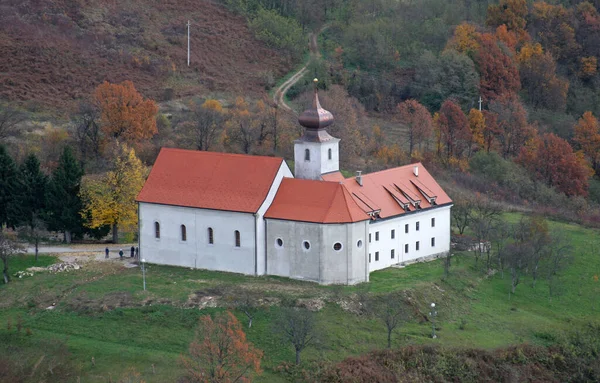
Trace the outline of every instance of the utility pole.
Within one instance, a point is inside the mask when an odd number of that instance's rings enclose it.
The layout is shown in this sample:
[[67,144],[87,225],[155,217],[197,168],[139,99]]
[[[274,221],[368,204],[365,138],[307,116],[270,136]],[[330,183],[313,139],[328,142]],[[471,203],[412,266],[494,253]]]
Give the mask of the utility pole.
[[[482,99],[480,95],[479,100],[479,110],[481,113],[482,109]],[[189,66],[189,61],[188,64]]]
[[189,20],[188,19],[187,26],[187,38],[188,36],[187,43],[187,65],[189,68],[190,62],[190,25],[191,25]]

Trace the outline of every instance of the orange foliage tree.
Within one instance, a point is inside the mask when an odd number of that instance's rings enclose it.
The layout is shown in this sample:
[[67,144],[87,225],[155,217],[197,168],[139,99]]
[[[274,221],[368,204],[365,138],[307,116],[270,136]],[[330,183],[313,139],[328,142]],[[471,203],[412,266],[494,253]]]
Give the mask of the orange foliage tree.
[[519,38],[519,41],[527,41],[529,37],[525,29],[527,23],[528,9],[526,0],[500,0],[499,4],[488,5],[486,24],[493,27],[497,27],[503,24],[507,26],[508,30],[515,32]]
[[400,120],[406,125],[408,131],[409,155],[411,157],[416,146],[418,146],[420,150],[423,142],[431,137],[433,132],[433,123],[431,115],[427,109],[417,101],[412,99],[409,99],[397,105]]
[[479,34],[476,30],[475,25],[465,22],[464,22],[455,28],[453,36],[447,43],[446,49],[453,49],[460,53],[466,54],[471,57],[473,57],[473,55],[479,48],[479,44],[478,40]]
[[577,195],[586,196],[588,191],[588,180],[591,175],[591,171],[582,156],[575,154],[568,142],[552,133],[547,133],[542,136],[537,135],[527,143],[522,149],[516,161],[530,171],[535,177],[569,196]]
[[507,26],[503,24],[496,28],[495,36],[498,41],[502,43],[510,50],[513,55],[514,53],[518,42],[516,34],[512,31],[508,31]]
[[445,159],[446,163],[450,163],[452,159],[460,159],[464,152],[470,139],[470,131],[467,118],[462,111],[459,105],[451,100],[447,100],[442,104],[437,121],[439,132],[440,140],[445,149]]
[[246,336],[242,329],[239,320],[228,310],[224,313],[216,314],[214,319],[209,315],[201,317],[195,340],[189,344],[189,356],[182,356],[181,361],[187,373],[187,378],[194,382],[206,383],[245,382],[251,381],[248,375],[253,371],[258,375],[262,372],[260,365],[263,353],[246,340]]
[[527,43],[521,49],[517,58],[519,65],[520,77],[523,88],[527,93],[529,101],[535,108],[540,107],[556,110],[565,111],[567,95],[569,85],[568,81],[558,78],[556,74],[556,65],[552,56],[547,52],[543,52],[542,46],[538,43],[533,44]]
[[518,69],[510,56],[501,50],[494,35],[488,34],[483,34],[480,38],[480,48],[475,57],[475,61],[480,75],[480,87],[483,98],[487,101],[492,100],[506,93],[517,93],[521,87]]
[[471,132],[468,147],[468,152],[467,157],[470,158],[472,154],[474,149],[483,149],[485,144],[485,139],[484,135],[485,129],[485,120],[484,116],[482,112],[476,109],[471,109],[468,116],[469,126]]
[[101,123],[103,132],[106,136],[131,142],[153,137],[157,133],[156,116],[158,108],[154,100],[144,99],[136,89],[131,81],[125,81],[120,84],[113,84],[105,82],[97,87],[94,93],[94,101],[101,111]]
[[531,20],[529,28],[545,49],[559,62],[566,63],[576,58],[581,47],[577,42],[575,36],[575,30],[572,25],[572,13],[562,5],[553,5],[540,1],[533,4],[530,20]]
[[596,174],[600,174],[600,126],[598,121],[594,115],[589,111],[586,111],[575,126],[574,128],[575,134],[574,138],[575,142],[579,144],[583,153],[589,160]]

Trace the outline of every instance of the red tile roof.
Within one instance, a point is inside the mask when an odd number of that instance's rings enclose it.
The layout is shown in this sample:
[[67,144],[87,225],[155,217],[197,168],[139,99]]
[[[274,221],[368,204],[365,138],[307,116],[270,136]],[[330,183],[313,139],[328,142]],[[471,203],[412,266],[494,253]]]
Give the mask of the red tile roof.
[[344,186],[338,182],[285,178],[282,182],[280,187],[272,204],[265,214],[265,218],[269,218],[318,223],[347,223],[368,220],[369,216],[358,206]]
[[[418,202],[422,210],[434,206],[453,202],[420,162],[383,171],[362,175],[363,186],[359,185],[353,176],[344,180],[344,185],[362,210],[368,213],[379,210],[379,217],[385,218],[407,213],[403,206],[407,206],[408,211],[414,211],[418,209],[413,205]],[[415,165],[418,167],[418,177],[413,173]]]
[[137,198],[138,202],[143,202],[201,208],[255,213],[263,203],[282,163],[283,158],[233,154],[165,148],[161,151],[143,188]]

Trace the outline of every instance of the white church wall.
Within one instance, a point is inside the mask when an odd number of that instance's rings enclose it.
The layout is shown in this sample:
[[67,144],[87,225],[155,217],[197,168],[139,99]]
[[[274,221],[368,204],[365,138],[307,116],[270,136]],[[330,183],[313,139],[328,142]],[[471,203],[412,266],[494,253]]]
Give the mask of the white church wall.
[[[324,284],[353,284],[368,280],[365,258],[366,246],[356,247],[356,242],[362,238],[364,243],[364,237],[366,230],[366,222],[351,224],[322,224],[266,219],[267,233],[266,237],[267,245],[267,274],[312,281]],[[339,251],[335,250],[333,245],[337,242],[341,243],[342,247]],[[310,245],[309,250],[303,245],[307,241]],[[282,247],[278,243],[279,238],[282,242]]]
[[[139,203],[140,230],[140,256],[150,263],[200,268],[204,269],[234,272],[254,275],[255,271],[255,219],[254,214],[223,211],[144,203]],[[187,241],[181,241],[181,224],[186,225]],[[155,227],[154,222],[160,222],[160,238],[155,238]],[[235,229],[240,232],[240,247],[235,247]],[[208,243],[208,227],[213,229],[213,244]]]
[[264,275],[266,272],[265,224],[264,215],[272,203],[275,197],[283,178],[293,178],[291,171],[284,160],[282,163],[273,182],[265,200],[257,212],[255,217],[256,223],[256,243],[258,243],[257,254],[257,275]]
[[[367,239],[368,251],[370,255],[369,270],[373,271],[385,268],[395,264],[414,261],[423,258],[442,254],[450,250],[450,206],[443,206],[393,218],[379,221],[372,221],[369,226],[370,243]],[[395,239],[391,237],[391,230],[395,230]],[[394,252],[394,259],[390,258],[392,248]],[[435,226],[432,228],[432,218],[435,218]],[[435,238],[434,247],[431,242],[431,238]],[[408,225],[408,233],[405,232],[405,225]],[[419,222],[419,231],[415,228]],[[419,242],[419,250],[415,247]],[[406,252],[406,245],[408,245],[408,252]],[[379,237],[377,241],[377,232]]]

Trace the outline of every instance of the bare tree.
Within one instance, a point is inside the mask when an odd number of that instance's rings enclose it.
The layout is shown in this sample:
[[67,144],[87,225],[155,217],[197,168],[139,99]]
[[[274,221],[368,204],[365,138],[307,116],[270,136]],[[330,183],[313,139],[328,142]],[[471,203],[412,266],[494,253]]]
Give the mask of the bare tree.
[[375,298],[371,308],[372,314],[382,321],[385,325],[387,330],[387,347],[391,349],[391,339],[393,331],[407,318],[407,311],[401,295],[396,293],[392,293]]
[[[557,282],[559,277],[559,273],[565,269],[572,261],[572,247],[566,237],[564,232],[557,230],[553,230],[550,235],[551,238],[550,249],[545,266],[550,298],[556,295],[557,291]],[[595,242],[585,246],[595,254],[596,246]]]
[[469,199],[463,195],[460,195],[454,198],[454,205],[451,212],[452,214],[452,219],[455,225],[459,231],[459,234],[462,235],[471,222],[471,203]]
[[504,278],[505,261],[503,257],[504,253],[504,248],[507,244],[507,240],[511,237],[512,233],[512,226],[507,222],[501,218],[496,221],[491,234],[490,240],[491,242],[490,247],[495,246],[497,262],[498,262],[498,267],[501,273],[501,277]]
[[232,295],[229,298],[231,308],[233,308],[242,311],[246,316],[248,320],[248,328],[251,328],[254,317],[258,309],[259,305],[259,299],[258,295],[250,291],[246,290],[241,290],[237,291],[234,291]]
[[9,107],[2,107],[0,110],[0,142],[12,135],[16,133],[17,128],[26,118],[25,114]]
[[552,241],[550,235],[547,222],[543,218],[536,216],[532,217],[523,217],[518,224],[518,240],[527,244],[529,248],[528,260],[529,260],[532,279],[532,287],[534,288],[536,283],[541,262],[548,256],[551,250]]
[[96,159],[101,155],[103,138],[99,122],[100,118],[100,110],[95,106],[89,103],[82,102],[80,103],[78,112],[71,118],[75,128],[74,136],[78,146],[82,160],[87,160],[92,156]]
[[23,249],[14,241],[7,237],[5,233],[0,229],[0,259],[3,263],[3,276],[5,284],[9,283],[10,279],[8,272],[9,268],[9,259],[23,252]]
[[503,254],[502,256],[510,270],[511,278],[511,287],[509,297],[510,299],[510,294],[514,294],[517,286],[520,282],[521,277],[525,270],[528,264],[528,255],[530,250],[526,243],[517,242],[506,245],[503,249]]
[[317,337],[316,326],[316,318],[314,313],[305,309],[299,308],[282,308],[280,314],[275,323],[275,331],[281,334],[282,338],[286,341],[291,343],[295,349],[296,361],[296,365],[299,365],[301,361],[300,356],[301,352],[308,346],[314,343]]
[[487,254],[487,262],[486,266],[489,271],[491,264],[491,249],[490,240],[493,229],[500,216],[502,210],[499,204],[486,197],[479,196],[472,201],[472,207],[471,214],[473,230],[477,240],[476,264],[481,256],[485,253]]
[[211,99],[205,101],[202,105],[193,107],[193,111],[194,121],[190,124],[191,128],[191,137],[197,150],[205,151],[209,150],[214,143],[219,131],[223,129],[223,125],[226,119],[221,103],[216,100],[209,100]]

